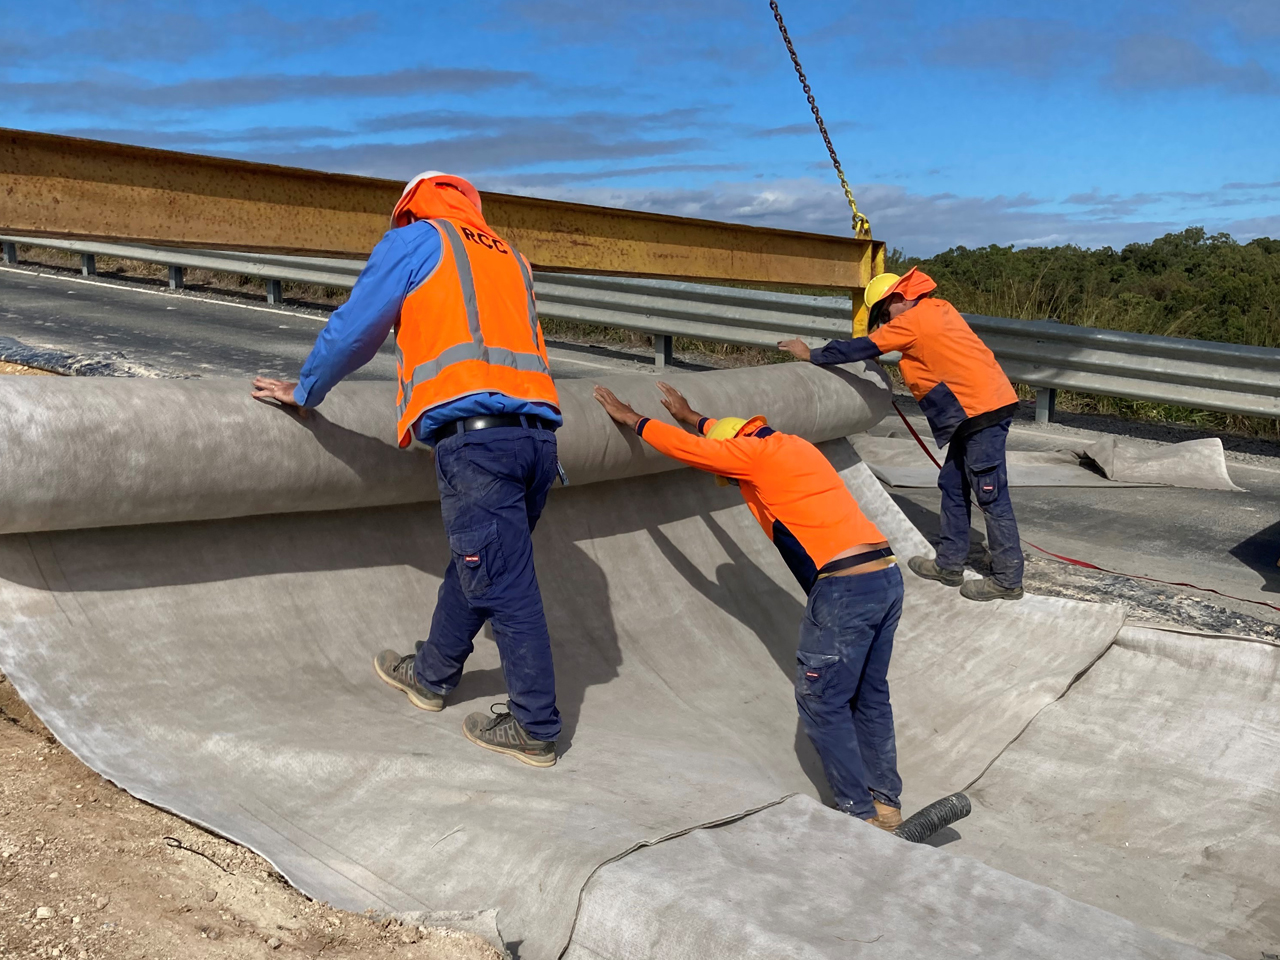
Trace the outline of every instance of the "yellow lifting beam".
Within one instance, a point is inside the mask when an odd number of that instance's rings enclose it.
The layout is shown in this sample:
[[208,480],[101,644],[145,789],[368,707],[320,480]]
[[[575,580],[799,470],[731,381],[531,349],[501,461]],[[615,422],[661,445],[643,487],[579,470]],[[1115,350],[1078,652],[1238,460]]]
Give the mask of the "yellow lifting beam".
[[[0,128],[0,234],[138,242],[158,245],[347,258],[364,258],[388,228],[388,218],[404,184],[400,182],[219,158]],[[846,238],[709,221],[493,193],[482,194],[487,220],[542,270],[852,290],[857,303],[863,288],[883,267],[884,245],[865,238]]]

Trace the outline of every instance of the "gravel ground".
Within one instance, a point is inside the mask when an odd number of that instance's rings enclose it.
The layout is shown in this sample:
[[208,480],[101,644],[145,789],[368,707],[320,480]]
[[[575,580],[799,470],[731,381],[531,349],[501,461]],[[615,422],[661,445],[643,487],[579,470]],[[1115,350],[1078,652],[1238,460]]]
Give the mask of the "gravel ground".
[[30,375],[43,376],[58,375],[49,371],[41,370],[28,367],[17,364],[0,361],[0,375]]
[[370,960],[500,960],[502,953],[475,935],[347,913],[311,900],[289,886],[268,862],[247,850],[134,798],[90,770],[58,744],[0,674],[0,957],[178,960],[324,957]]
[[1124,576],[1095,571],[1036,556],[1027,556],[1024,576],[1024,588],[1031,593],[1085,601],[1124,603],[1131,619],[1150,622],[1155,625],[1168,624],[1206,633],[1221,633],[1280,642],[1280,628],[1275,624],[1222,606],[1162,584],[1153,584]]

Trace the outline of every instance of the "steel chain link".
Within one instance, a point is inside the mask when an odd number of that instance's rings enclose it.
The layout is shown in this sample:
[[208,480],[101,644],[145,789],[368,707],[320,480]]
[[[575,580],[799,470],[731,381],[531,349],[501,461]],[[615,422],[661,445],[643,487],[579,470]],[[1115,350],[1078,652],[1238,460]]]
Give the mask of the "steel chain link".
[[858,210],[857,205],[820,112],[814,96],[783,19],[777,0],[770,0],[770,6],[798,77],[842,187],[844,194],[852,212],[852,224],[855,237],[862,238],[870,238],[871,234],[869,219]]

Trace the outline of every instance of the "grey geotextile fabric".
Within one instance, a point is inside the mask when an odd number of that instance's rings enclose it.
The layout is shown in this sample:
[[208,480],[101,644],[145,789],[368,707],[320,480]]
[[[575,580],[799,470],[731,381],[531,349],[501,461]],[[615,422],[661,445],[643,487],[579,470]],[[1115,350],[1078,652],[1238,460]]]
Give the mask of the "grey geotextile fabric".
[[[1102,486],[1110,487],[1160,485],[1208,489],[1239,490],[1228,474],[1224,450],[1220,439],[1210,438],[1163,445],[1108,436],[1088,445],[1072,447],[1065,441],[1062,449],[1010,449],[1007,454],[1009,486],[1071,487]],[[880,480],[894,487],[911,488],[935,487],[939,471],[911,437],[861,435],[851,438],[858,453]],[[925,438],[933,455],[940,461],[945,453]]]
[[1096,665],[1061,700],[1044,710],[1023,736],[1003,754],[971,792],[976,812],[960,829],[965,838],[953,847],[1020,876],[1126,917],[1157,932],[1248,960],[1280,952],[1280,659],[1277,643],[1198,635],[1130,623]]
[[1131,922],[965,857],[896,839],[875,828],[853,821],[803,795],[726,826],[698,831],[637,852],[603,868],[589,882],[566,960],[699,960],[714,956],[741,960],[847,960],[851,958],[910,960],[979,957],[1001,960],[1096,960],[1103,957],[1154,960],[1208,960],[1204,951],[1156,935]]
[[[634,847],[826,789],[817,759],[798,725],[791,686],[802,593],[733,488],[718,488],[706,475],[680,470],[555,489],[534,541],[551,631],[565,731],[558,766],[542,771],[477,749],[461,736],[461,718],[504,697],[496,650],[482,640],[445,712],[422,714],[375,678],[369,662],[383,646],[407,651],[424,636],[448,550],[435,504],[410,500],[412,471],[387,474],[383,437],[350,432],[334,450],[280,411],[242,407],[194,382],[120,381],[133,390],[134,424],[157,423],[134,437],[131,457],[87,439],[109,430],[123,394],[81,406],[75,431],[30,403],[0,407],[6,516],[50,528],[0,537],[0,665],[50,729],[92,767],[132,792],[259,850],[306,893],[344,907],[398,912],[498,910],[503,933],[526,960],[556,957],[569,941],[584,886]],[[1108,647],[1124,619],[1119,607],[1030,596],[1016,604],[973,604],[947,588],[911,577],[891,674],[908,811],[972,782]],[[763,411],[800,433],[846,432],[851,391],[798,375],[799,411],[787,409],[787,394],[766,398],[754,371],[736,371],[699,402],[709,414]],[[564,444],[582,477],[653,472],[656,464],[582,400]],[[929,549],[844,440],[823,446],[867,511],[903,556]],[[273,442],[297,452],[307,468],[264,478],[258,495],[249,480]],[[936,907],[952,918],[991,913],[991,902],[962,889]],[[101,493],[88,488],[72,440],[113,467]],[[190,521],[73,528],[56,510],[110,524],[192,510]],[[840,847],[854,822],[823,813],[824,846]],[[20,486],[44,455],[52,460],[47,490]],[[610,385],[639,399],[652,382],[642,376]],[[177,416],[203,431],[190,441],[161,420]],[[182,396],[206,401],[206,417],[188,417]],[[774,867],[800,880],[809,856]],[[994,871],[969,867],[986,884],[1006,884]],[[291,491],[288,512],[264,514]],[[996,911],[990,930],[1014,919]],[[236,516],[236,490],[250,491]],[[351,417],[366,399],[352,393]]]

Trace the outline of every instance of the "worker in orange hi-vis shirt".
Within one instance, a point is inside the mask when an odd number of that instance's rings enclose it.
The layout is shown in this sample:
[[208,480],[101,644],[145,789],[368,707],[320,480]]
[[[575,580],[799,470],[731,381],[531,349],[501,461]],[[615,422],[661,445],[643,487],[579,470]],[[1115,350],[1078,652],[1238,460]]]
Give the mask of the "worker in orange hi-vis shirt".
[[[962,595],[973,600],[1017,599],[1021,597],[1024,559],[1008,486],[1005,448],[1008,432],[1018,405],[1016,393],[993,354],[950,303],[930,296],[937,284],[916,267],[902,276],[883,274],[871,280],[864,298],[871,311],[869,337],[833,341],[813,351],[799,338],[778,343],[779,348],[817,364],[837,364],[869,359],[900,350],[899,370],[930,425],[936,443],[948,449],[937,483],[942,493],[939,541],[936,558],[912,557],[907,565],[919,576],[961,588]],[[965,583],[962,571],[970,550],[971,496],[985,516],[993,576]]]
[[884,535],[868,520],[827,458],[807,440],[773,430],[762,417],[710,419],[692,410],[685,398],[670,385],[659,382],[663,404],[677,421],[695,429],[699,435],[641,416],[607,389],[597,385],[594,395],[611,417],[669,457],[716,475],[718,482],[736,484],[752,512],[808,595],[807,616],[801,621],[795,684],[800,717],[820,756],[839,809],[891,832],[901,824],[901,789],[887,676],[894,634],[903,606],[903,579]]

